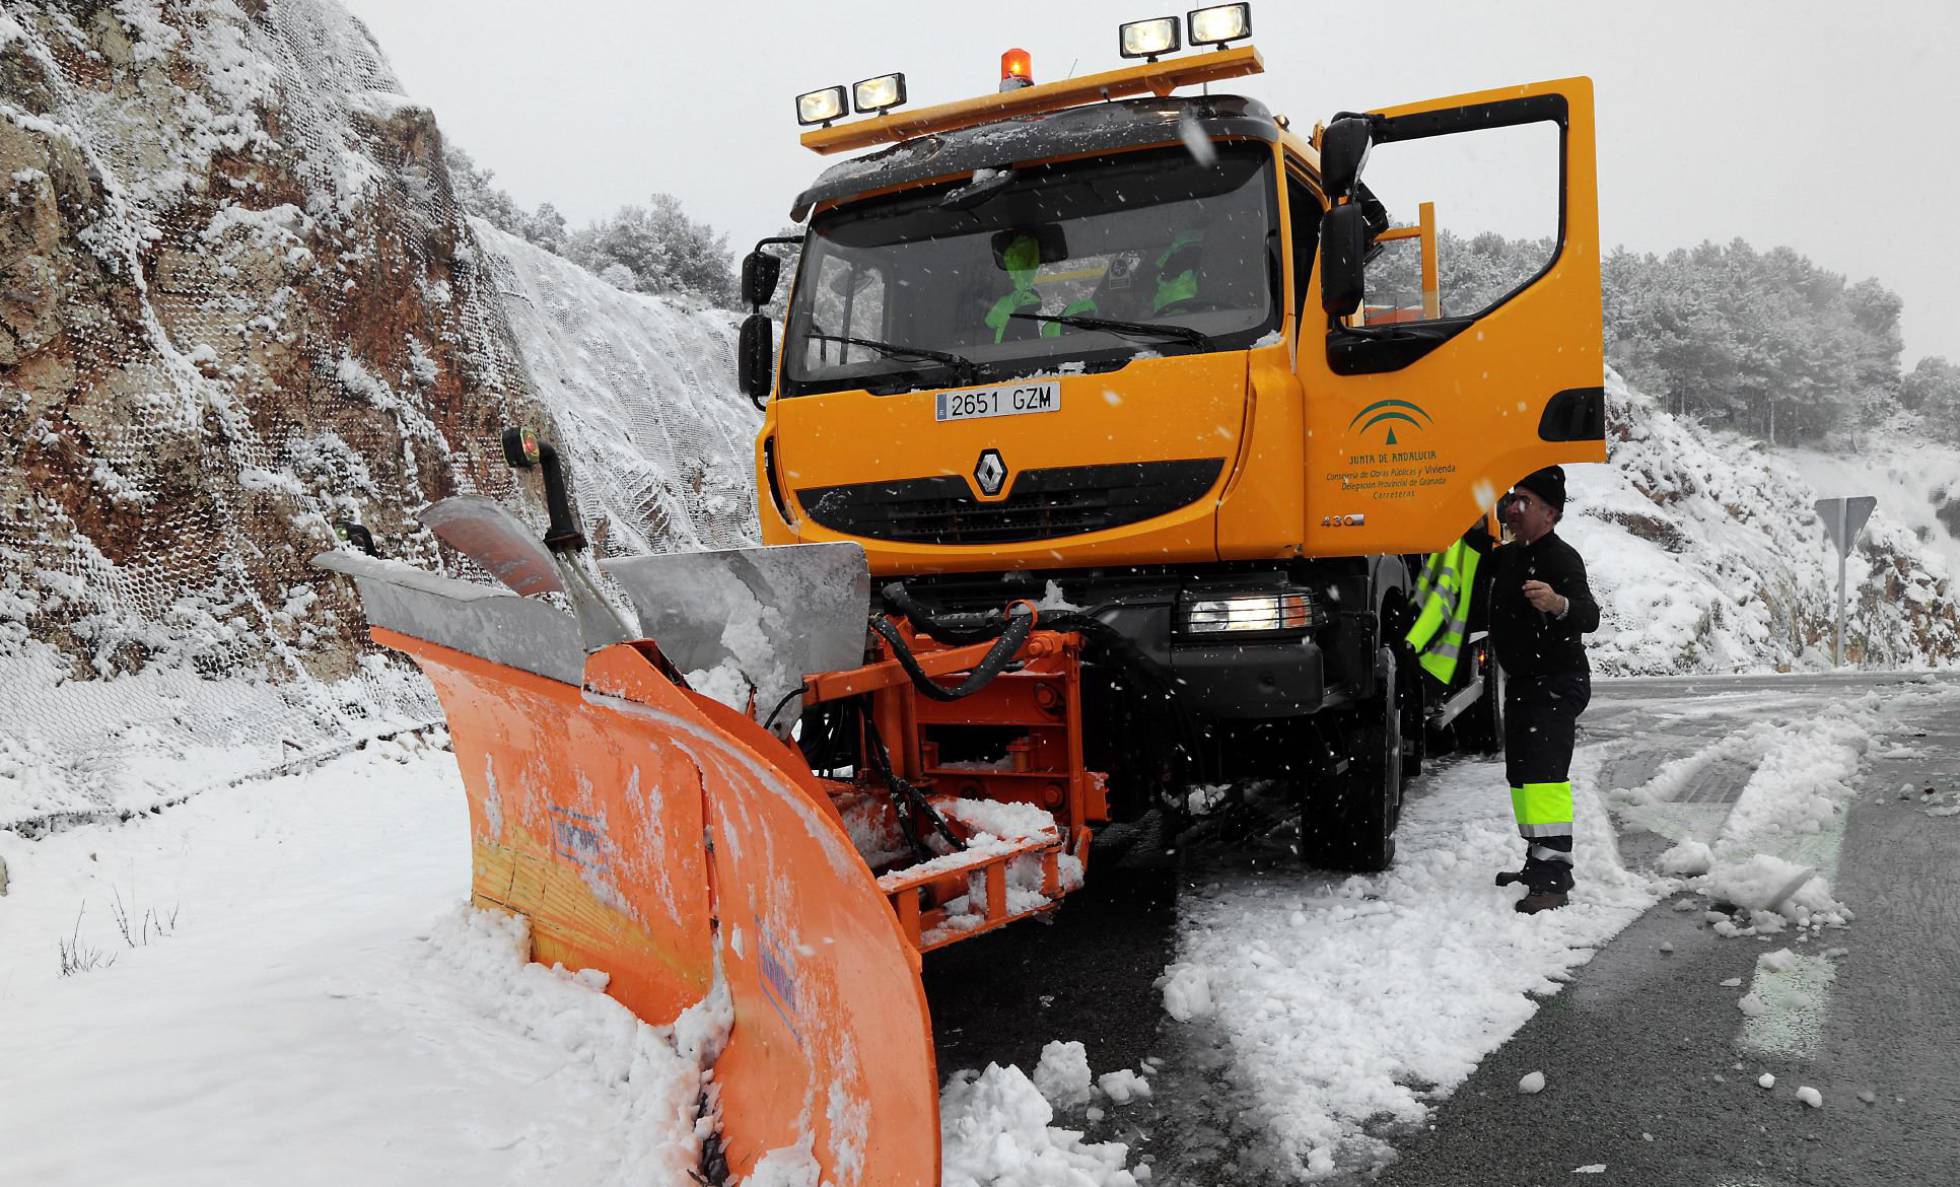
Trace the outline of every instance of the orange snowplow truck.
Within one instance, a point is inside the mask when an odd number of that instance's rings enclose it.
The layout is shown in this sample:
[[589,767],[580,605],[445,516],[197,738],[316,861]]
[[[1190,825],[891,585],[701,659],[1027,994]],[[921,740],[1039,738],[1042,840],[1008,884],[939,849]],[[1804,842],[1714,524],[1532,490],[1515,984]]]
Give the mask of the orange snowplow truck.
[[[772,322],[758,312],[743,324],[741,385],[766,411],[755,454],[765,543],[851,541],[864,547],[875,582],[916,609],[967,611],[1022,597],[1070,607],[1110,628],[1089,646],[1083,676],[1089,766],[1108,773],[1113,818],[1134,819],[1190,778],[1285,777],[1301,788],[1303,849],[1320,864],[1377,869],[1389,863],[1403,785],[1432,743],[1497,743],[1498,677],[1474,628],[1446,681],[1421,674],[1408,642],[1422,560],[1482,526],[1513,481],[1546,464],[1605,460],[1602,332],[1591,82],[1577,77],[1339,116],[1304,136],[1252,98],[1175,92],[1262,71],[1258,50],[1219,41],[1250,30],[1243,4],[1192,13],[1191,41],[1211,48],[1178,58],[1176,19],[1124,26],[1124,51],[1151,60],[1105,73],[1034,85],[1025,53],[1005,57],[1001,92],[907,113],[902,75],[866,80],[849,93],[866,118],[846,123],[846,87],[801,95],[802,143],[820,153],[886,146],[829,168],[794,201],[793,217],[808,220],[777,356]],[[777,286],[776,239],[744,260],[744,297],[760,308]]]
[[[1496,674],[1472,630],[1410,662],[1417,564],[1488,519],[1499,491],[1540,465],[1604,458],[1590,87],[1575,79],[1337,118],[1305,139],[1251,99],[1173,92],[1258,71],[1245,4],[1189,13],[1189,43],[1222,47],[1178,60],[1176,19],[1124,26],[1123,51],[1152,61],[1063,83],[1034,85],[1026,54],[1009,54],[999,94],[906,114],[900,75],[798,97],[813,149],[890,146],[827,171],[795,204],[808,219],[777,370],[769,319],[744,323],[740,382],[767,411],[757,450],[764,548],[596,559],[586,546],[561,458],[531,431],[505,431],[506,460],[540,479],[545,532],[487,498],[457,495],[418,512],[421,523],[503,589],[377,557],[365,531],[315,562],[356,581],[376,641],[412,656],[440,696],[469,803],[473,903],[525,918],[535,960],[605,972],[608,992],[644,1020],[704,1036],[698,1181],[820,1179],[837,1187],[927,1187],[940,1181],[939,1083],[920,967],[935,949],[1054,911],[1105,855],[1158,833],[1192,778],[1264,772],[1298,788],[1303,851],[1320,864],[1379,869],[1390,861],[1402,787],[1430,736],[1489,743],[1495,735]],[[1398,224],[1376,192],[1413,183],[1395,149],[1476,142],[1434,176],[1486,171]],[[760,249],[744,261],[744,294],[759,307],[773,296],[781,261]],[[1450,237],[1459,209],[1509,237]]]

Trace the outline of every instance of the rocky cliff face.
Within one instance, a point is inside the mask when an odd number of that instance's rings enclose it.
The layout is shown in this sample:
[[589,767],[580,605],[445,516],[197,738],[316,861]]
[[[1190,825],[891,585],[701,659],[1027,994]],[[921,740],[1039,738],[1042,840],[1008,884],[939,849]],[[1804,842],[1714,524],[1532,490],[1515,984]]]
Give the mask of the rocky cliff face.
[[[434,543],[407,518],[421,504],[460,490],[510,491],[496,438],[502,424],[542,420],[465,218],[452,202],[433,117],[404,98],[363,26],[325,0],[135,0],[53,3],[0,2],[0,634],[1,802],[60,809],[122,802],[122,747],[89,741],[141,727],[169,740],[155,745],[188,766],[242,749],[291,757],[368,719],[415,711],[417,694],[366,647],[349,590],[309,568],[306,558],[335,544],[334,521],[365,522],[390,552],[433,562]],[[65,785],[23,791],[28,750],[74,751],[93,754]],[[189,713],[217,676],[243,678],[216,713]]]
[[497,496],[542,524],[534,493],[514,484],[497,440],[505,424],[539,424],[574,462],[577,498],[594,536],[615,553],[739,544],[754,530],[748,458],[755,414],[733,389],[732,318],[626,294],[465,216],[454,200],[433,115],[406,99],[368,32],[332,0],[0,0],[0,722],[0,823],[140,807],[436,713],[413,672],[368,645],[351,587],[310,568],[307,558],[336,544],[336,522],[364,523],[389,555],[457,571],[411,514],[431,500],[469,490]]
[[125,0],[121,3],[7,4],[0,39],[0,182],[7,187],[0,236],[0,535],[12,607],[12,646],[35,639],[71,678],[89,679],[170,662],[213,674],[270,665],[271,676],[336,678],[353,670],[343,611],[304,560],[332,543],[334,520],[364,520],[379,536],[422,548],[403,517],[421,503],[457,490],[509,485],[495,448],[500,425],[536,415],[462,216],[450,200],[431,114],[406,102],[361,26],[329,3]]

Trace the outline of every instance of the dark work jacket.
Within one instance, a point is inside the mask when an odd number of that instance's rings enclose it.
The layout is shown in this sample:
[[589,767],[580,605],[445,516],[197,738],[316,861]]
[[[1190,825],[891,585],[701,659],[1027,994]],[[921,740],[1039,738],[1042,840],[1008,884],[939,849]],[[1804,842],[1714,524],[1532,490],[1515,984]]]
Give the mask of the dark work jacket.
[[[1516,540],[1493,549],[1485,563],[1492,579],[1489,588],[1489,630],[1498,660],[1507,676],[1527,678],[1567,672],[1589,672],[1582,634],[1598,629],[1601,614],[1587,584],[1584,564],[1577,551],[1551,531],[1530,546]],[[1571,602],[1563,620],[1533,608],[1522,591],[1527,580],[1542,581]]]

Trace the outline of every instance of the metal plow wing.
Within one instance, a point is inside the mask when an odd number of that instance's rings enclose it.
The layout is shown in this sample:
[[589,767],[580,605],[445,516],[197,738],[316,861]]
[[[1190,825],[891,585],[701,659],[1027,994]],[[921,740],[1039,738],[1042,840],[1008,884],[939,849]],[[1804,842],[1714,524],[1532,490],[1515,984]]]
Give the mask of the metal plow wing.
[[470,803],[474,901],[528,917],[535,959],[608,972],[610,993],[650,1023],[665,1024],[710,992],[719,968],[733,1003],[734,1027],[714,1070],[730,1169],[744,1175],[764,1153],[808,1139],[827,1183],[899,1187],[938,1182],[937,1078],[918,956],[813,776],[784,744],[738,713],[680,687],[662,671],[658,651],[642,643],[611,644],[584,655],[575,621],[545,604],[350,553],[331,553],[319,563],[357,578],[377,641],[410,654],[434,684],[445,710]]
[[753,685],[764,714],[803,683],[805,675],[856,667],[862,662],[869,601],[868,566],[861,546],[847,542],[607,559],[600,567],[627,595],[646,633],[658,642],[663,654],[684,672],[733,666]]

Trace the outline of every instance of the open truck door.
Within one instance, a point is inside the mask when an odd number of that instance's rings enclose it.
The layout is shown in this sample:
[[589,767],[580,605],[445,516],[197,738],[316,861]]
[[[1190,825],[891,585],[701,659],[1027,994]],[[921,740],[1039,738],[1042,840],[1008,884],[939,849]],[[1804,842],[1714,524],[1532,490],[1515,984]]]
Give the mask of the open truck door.
[[1336,118],[1317,138],[1329,208],[1301,326],[1297,365],[1307,394],[1306,551],[1312,555],[1438,552],[1482,518],[1513,481],[1546,464],[1605,461],[1601,276],[1591,80],[1576,78],[1487,91]]

